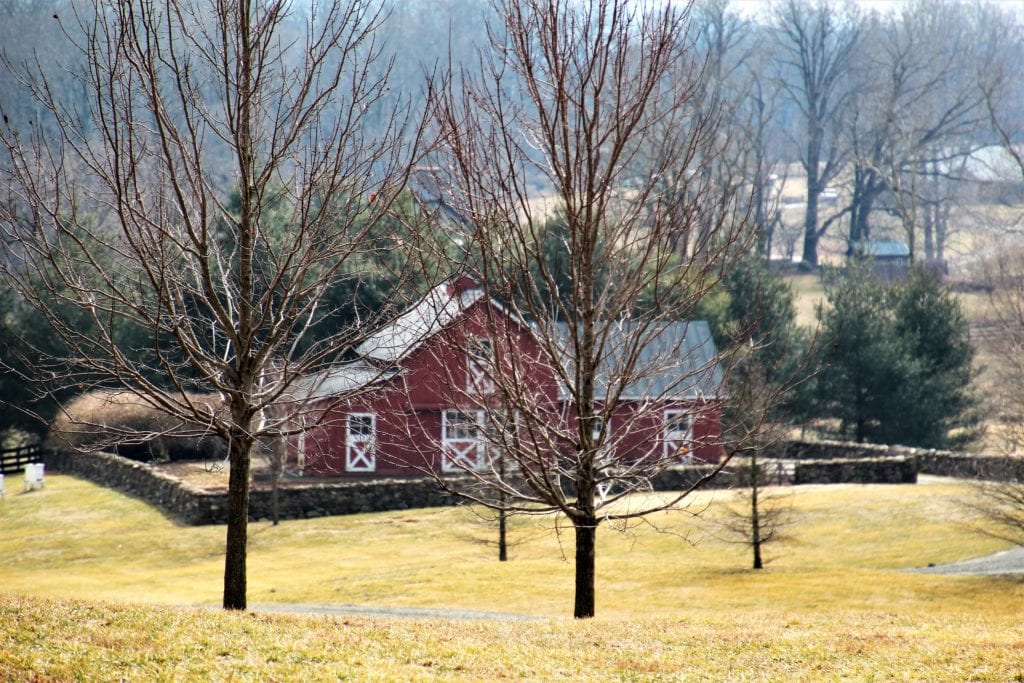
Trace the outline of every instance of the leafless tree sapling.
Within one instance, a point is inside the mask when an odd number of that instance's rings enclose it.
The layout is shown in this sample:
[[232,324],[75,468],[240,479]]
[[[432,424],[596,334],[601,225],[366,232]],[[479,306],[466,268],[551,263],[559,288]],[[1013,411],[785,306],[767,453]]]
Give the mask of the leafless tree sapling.
[[[666,402],[683,394],[711,396],[717,359],[686,345],[684,323],[696,304],[751,243],[743,198],[715,192],[700,164],[712,162],[716,141],[716,109],[696,100],[702,69],[694,63],[686,10],[614,0],[582,4],[567,1],[505,0],[496,3],[502,25],[492,30],[482,78],[450,72],[431,104],[439,141],[438,158],[444,182],[464,218],[462,239],[486,294],[500,301],[510,315],[528,326],[535,343],[525,355],[510,337],[510,328],[499,315],[487,322],[494,346],[478,358],[488,378],[488,390],[464,396],[485,418],[473,428],[505,456],[480,467],[461,468],[468,486],[439,475],[441,484],[482,505],[494,507],[494,490],[503,493],[508,510],[520,513],[561,513],[572,523],[575,535],[575,617],[586,618],[595,613],[596,531],[601,522],[624,522],[678,506],[690,491],[641,498],[630,494],[650,491],[653,478],[682,459],[682,453],[657,448],[628,452],[629,437],[662,424]],[[557,401],[527,380],[526,367],[541,368],[561,389]],[[551,188],[558,208],[556,217],[534,205],[536,177]],[[699,422],[717,410],[717,397],[693,402],[688,420]],[[720,446],[724,436],[712,431],[693,440]],[[503,476],[494,464],[499,460],[515,465]]]
[[[1012,459],[1004,472],[990,480],[983,479],[977,482],[965,507],[979,514],[991,524],[984,526],[986,533],[1024,546],[1024,458],[1020,458],[1024,444],[1024,429],[1021,424],[1024,413],[1024,293],[1020,284],[1024,281],[1024,256],[1019,243],[1001,244],[989,268],[991,309],[995,317],[994,349],[997,355],[1002,382],[995,393],[1002,424],[998,425],[1004,440],[1004,450]],[[1018,142],[1023,131],[1013,129],[1001,105],[1000,90],[1008,84],[1003,73],[994,78],[981,79],[980,84],[992,126],[1000,142],[1017,165],[1024,183],[1024,157]],[[1023,215],[1017,221],[1024,221]]]
[[[62,352],[46,358],[38,377],[45,391],[69,385],[118,387],[178,421],[182,432],[199,430],[221,436],[230,447],[229,501],[223,603],[229,610],[246,608],[246,553],[251,454],[258,441],[283,438],[299,428],[303,403],[295,385],[331,363],[363,333],[358,322],[313,340],[309,330],[335,313],[323,304],[325,291],[339,277],[362,278],[370,250],[399,246],[363,239],[378,218],[389,210],[409,168],[408,114],[394,109],[370,130],[363,124],[387,89],[387,69],[370,70],[381,53],[375,36],[383,11],[361,2],[319,2],[298,12],[286,1],[177,0],[166,3],[75,3],[53,21],[53,31],[66,30],[86,67],[75,75],[89,97],[67,104],[35,63],[10,64],[48,117],[46,133],[23,134],[9,124],[0,128],[3,184],[9,193],[0,205],[0,223],[12,254],[3,262],[3,277],[45,318],[62,344]],[[123,325],[137,325],[149,337],[143,349],[119,348],[116,331]],[[193,400],[194,392],[219,395],[223,411]],[[77,107],[88,106],[91,128],[83,131]],[[118,433],[111,439],[138,439],[146,435]]]

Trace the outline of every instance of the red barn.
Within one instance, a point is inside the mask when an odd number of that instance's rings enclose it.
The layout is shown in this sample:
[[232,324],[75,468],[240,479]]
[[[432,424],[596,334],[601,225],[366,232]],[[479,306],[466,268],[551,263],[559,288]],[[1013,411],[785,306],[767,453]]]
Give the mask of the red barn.
[[[518,318],[466,277],[440,285],[391,324],[371,336],[356,350],[360,358],[309,380],[302,391],[314,407],[308,418],[318,424],[290,444],[289,469],[305,475],[354,477],[419,475],[428,472],[452,472],[486,467],[493,440],[484,436],[503,412],[502,392],[494,383],[495,372],[516,382],[518,405],[555,422],[575,413],[542,340],[554,335],[536,335],[536,327]],[[639,373],[620,393],[616,405],[605,410],[608,420],[594,420],[594,434],[604,430],[611,457],[717,461],[719,454],[721,372],[709,328],[704,321],[671,322],[635,357],[635,367],[643,369],[649,360],[673,353],[674,363]],[[632,332],[626,323],[616,328],[622,339],[608,339],[608,367],[600,369],[599,398],[615,373],[616,350]],[[504,430],[514,419],[502,418]],[[563,340],[569,330],[560,327]],[[507,412],[520,415],[520,407]]]

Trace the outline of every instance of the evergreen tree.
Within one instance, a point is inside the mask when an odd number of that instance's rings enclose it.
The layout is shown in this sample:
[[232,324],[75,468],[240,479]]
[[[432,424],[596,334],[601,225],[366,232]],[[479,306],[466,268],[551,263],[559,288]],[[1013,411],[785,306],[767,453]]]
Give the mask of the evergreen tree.
[[790,351],[796,330],[795,325],[796,315],[793,291],[788,284],[759,258],[751,257],[740,262],[724,276],[721,287],[727,295],[727,304],[724,310],[724,315],[711,313],[713,332],[717,346],[724,348],[737,344],[754,344],[759,362],[777,367]]
[[733,369],[728,378],[734,392],[742,385],[753,381],[755,385],[788,386],[783,399],[777,406],[776,416],[788,421],[803,417],[806,385],[801,379],[808,374],[807,361],[810,344],[807,331],[796,325],[795,297],[788,283],[759,258],[751,257],[740,262],[725,275],[718,287],[701,300],[693,317],[708,321],[717,347],[734,355]]
[[890,439],[913,445],[933,447],[947,447],[972,438],[980,420],[976,410],[978,401],[972,390],[972,382],[976,374],[973,364],[974,350],[968,339],[968,324],[958,300],[935,274],[915,267],[905,282],[892,289],[891,295],[896,335],[905,340],[913,357],[921,370],[900,412],[894,415]]
[[969,428],[977,422],[971,388],[973,352],[966,339],[966,323],[958,301],[934,276],[913,270],[907,280],[887,288],[876,281],[865,267],[854,267],[828,289],[829,306],[819,308],[823,345],[812,413],[819,417],[839,419],[842,436],[852,436],[857,442],[872,441],[926,447],[946,447],[970,434]]

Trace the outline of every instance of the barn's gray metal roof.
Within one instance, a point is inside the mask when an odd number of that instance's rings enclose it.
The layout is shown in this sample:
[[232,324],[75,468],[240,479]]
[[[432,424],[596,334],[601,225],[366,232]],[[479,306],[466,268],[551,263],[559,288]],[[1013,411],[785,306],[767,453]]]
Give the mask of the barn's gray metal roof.
[[447,282],[432,289],[422,300],[399,316],[390,324],[379,330],[357,347],[356,351],[362,357],[388,364],[397,363],[427,338],[447,327],[467,309],[485,295],[480,288],[463,290],[454,294],[450,294],[451,283]]
[[[677,399],[683,400],[708,399],[722,396],[724,392],[722,371],[717,359],[717,351],[707,322],[701,320],[659,322],[644,331],[633,321],[618,321],[611,324],[605,344],[597,380],[597,394],[599,398],[606,396],[610,388],[614,390],[621,388],[621,399],[654,400]],[[570,328],[561,322],[558,327],[567,366],[571,370],[572,364],[569,352]],[[646,343],[637,348],[637,334],[643,334]],[[630,355],[636,356],[631,368],[627,366]]]
[[292,392],[294,396],[302,400],[316,400],[321,398],[342,396],[354,393],[373,384],[393,378],[399,374],[396,369],[384,369],[361,360],[337,365],[321,372],[302,378],[295,386]]
[[[620,398],[642,400],[715,398],[723,394],[723,377],[710,329],[706,321],[670,321],[658,323],[642,332],[645,342],[634,354],[637,358],[627,372],[625,366],[630,349],[635,349],[637,335],[642,333],[635,322],[626,320],[610,323],[598,379],[598,396],[602,397],[625,381]],[[434,288],[418,303],[364,341],[356,350],[363,360],[339,366],[318,377],[316,387],[309,390],[319,397],[351,392],[371,383],[392,377],[398,372],[383,373],[380,367],[394,367],[428,338],[450,325],[471,306],[485,297],[481,288],[456,287],[454,279]],[[561,361],[571,373],[570,328],[563,323],[556,323],[554,331],[558,336],[563,354]],[[497,303],[492,301],[498,309],[518,320],[516,316]],[[522,323],[526,327],[538,333],[539,325]]]

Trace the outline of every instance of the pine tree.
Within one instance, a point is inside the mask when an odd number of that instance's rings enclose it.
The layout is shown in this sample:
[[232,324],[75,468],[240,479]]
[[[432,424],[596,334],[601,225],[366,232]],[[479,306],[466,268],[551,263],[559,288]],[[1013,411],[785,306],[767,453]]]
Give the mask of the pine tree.
[[877,282],[866,267],[853,267],[828,290],[828,305],[819,309],[823,346],[812,414],[840,420],[840,432],[860,442],[869,441],[927,447],[945,447],[971,436],[977,418],[971,389],[973,352],[967,340],[967,324],[957,298],[933,275],[913,269],[907,280],[887,287]]

